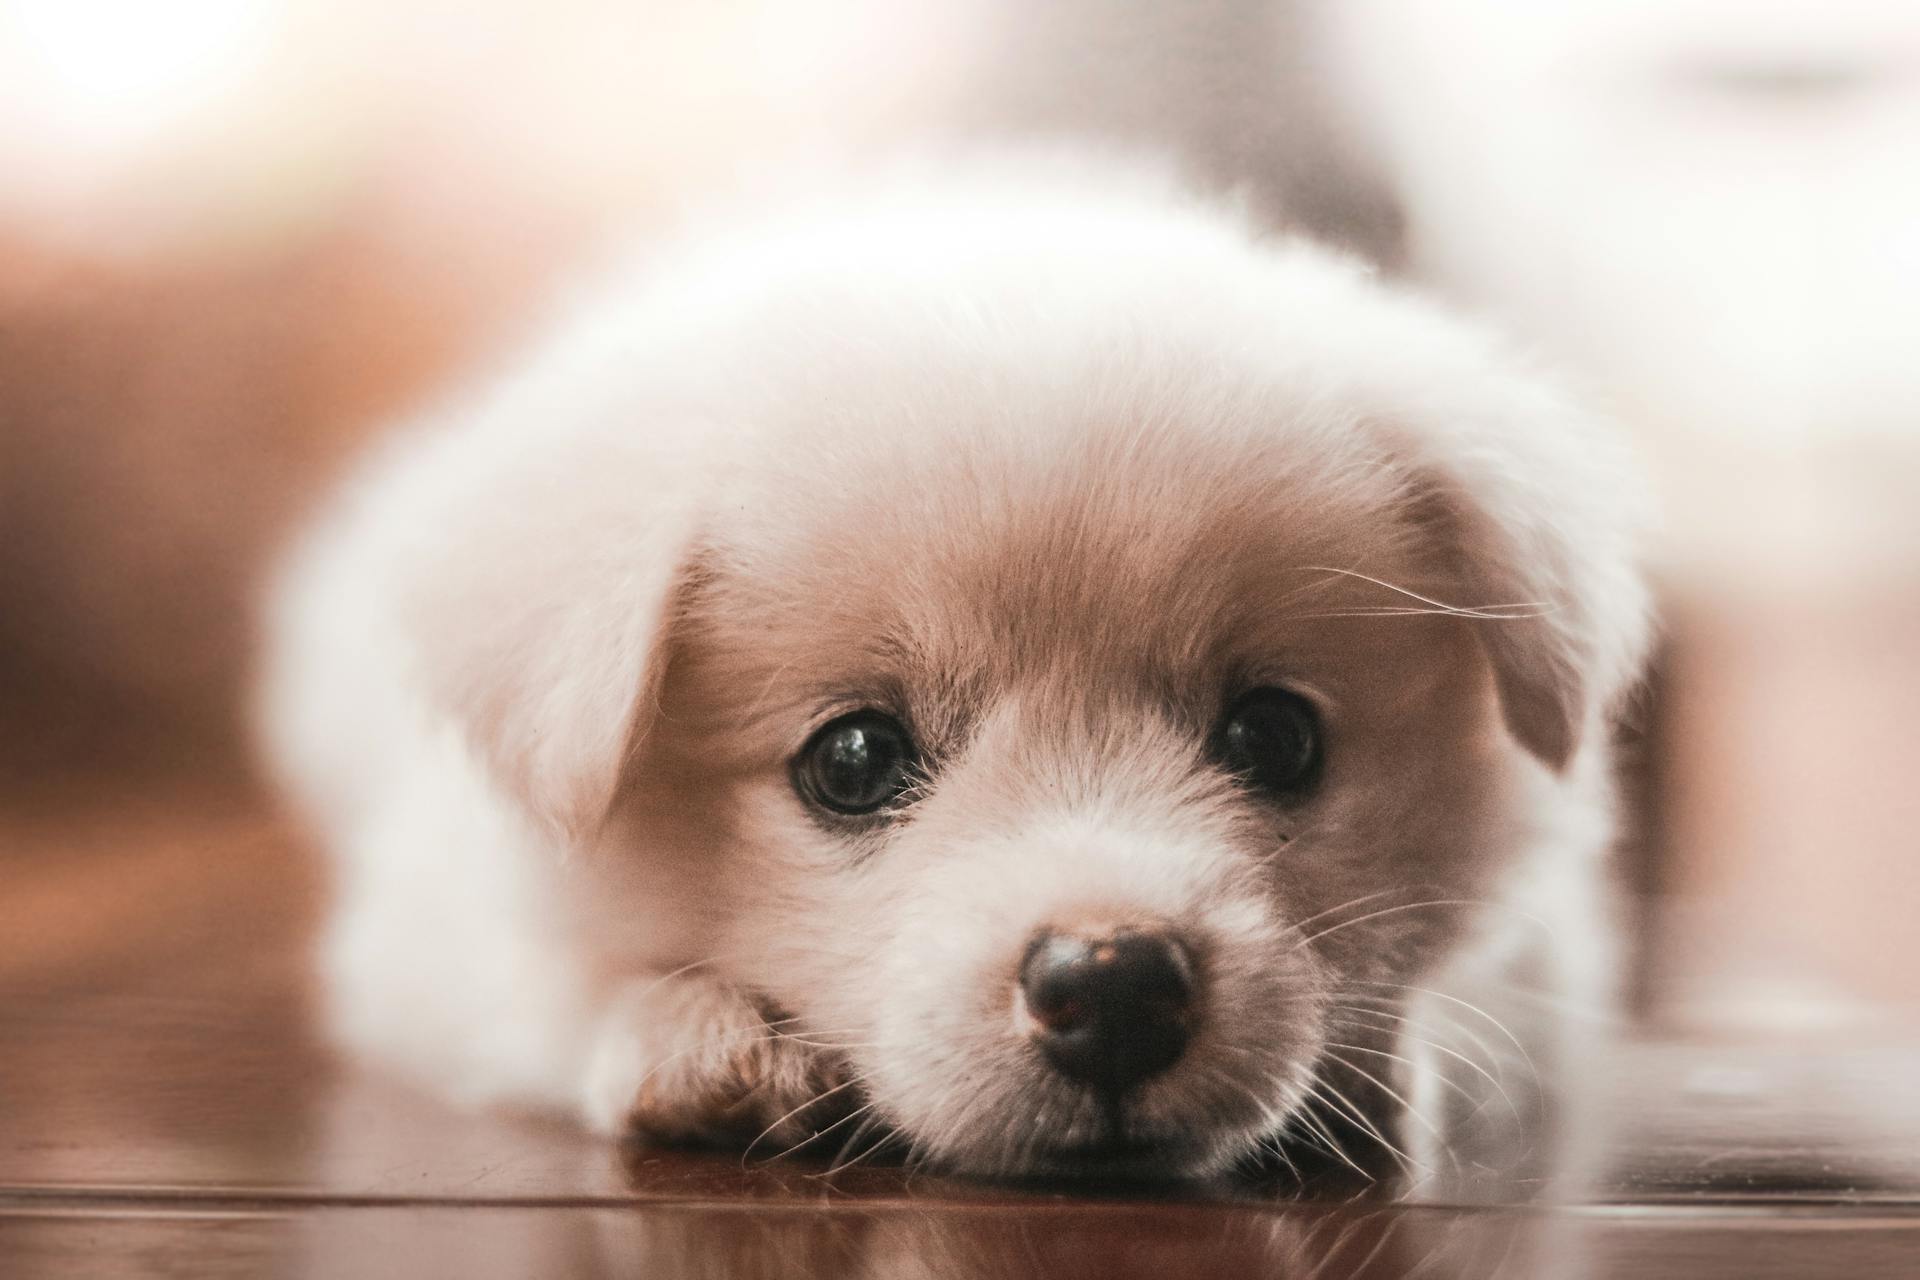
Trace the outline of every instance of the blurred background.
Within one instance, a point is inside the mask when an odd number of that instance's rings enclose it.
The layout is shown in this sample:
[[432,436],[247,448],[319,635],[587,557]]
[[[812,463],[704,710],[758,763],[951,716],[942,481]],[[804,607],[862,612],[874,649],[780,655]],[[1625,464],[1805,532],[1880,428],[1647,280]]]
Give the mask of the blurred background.
[[151,936],[162,902],[204,892],[214,860],[240,867],[219,918],[239,934],[293,927],[295,890],[261,888],[279,847],[176,844],[176,860],[146,871],[156,812],[256,812],[242,713],[251,602],[271,553],[356,448],[443,379],[493,358],[568,273],[759,172],[945,137],[1084,136],[1170,149],[1213,183],[1245,189],[1263,215],[1347,247],[1506,329],[1568,371],[1638,435],[1670,512],[1658,551],[1668,633],[1660,669],[1628,727],[1638,829],[1622,861],[1635,904],[1634,1012],[1666,1034],[1876,1037],[1909,1022],[1920,986],[1912,936],[1920,894],[1920,344],[1920,8],[1897,0],[1160,0],[686,0],[0,0],[0,813],[0,972],[19,978]]

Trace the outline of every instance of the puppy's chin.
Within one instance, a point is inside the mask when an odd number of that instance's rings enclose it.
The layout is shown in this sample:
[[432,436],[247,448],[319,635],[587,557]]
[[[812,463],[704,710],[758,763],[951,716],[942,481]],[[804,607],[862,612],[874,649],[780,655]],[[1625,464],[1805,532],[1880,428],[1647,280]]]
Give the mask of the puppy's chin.
[[1202,1180],[1223,1172],[1253,1142],[1250,1136],[1238,1141],[1169,1135],[1155,1138],[1124,1137],[1085,1144],[1035,1147],[1025,1168],[1008,1174],[1014,1179],[1134,1182],[1165,1182]]
[[940,1142],[928,1145],[931,1162],[957,1174],[1005,1179],[1140,1182],[1202,1181],[1220,1176],[1257,1153],[1275,1129],[1270,1110],[1249,1108],[1241,1115],[1166,1112],[1150,1113],[1127,1102],[1116,1106],[1090,1096],[1065,1113],[1073,1118],[1061,1123],[1046,1120],[1060,1111],[1015,1102],[995,1108],[955,1129],[939,1131]]
[[1270,1122],[1265,1119],[1234,1123],[1214,1117],[1195,1117],[1188,1123],[1167,1123],[1147,1129],[1123,1120],[1103,1121],[1090,1137],[1037,1140],[1023,1152],[1023,1162],[1008,1173],[1018,1178],[1167,1182],[1206,1180],[1223,1174],[1259,1150]]

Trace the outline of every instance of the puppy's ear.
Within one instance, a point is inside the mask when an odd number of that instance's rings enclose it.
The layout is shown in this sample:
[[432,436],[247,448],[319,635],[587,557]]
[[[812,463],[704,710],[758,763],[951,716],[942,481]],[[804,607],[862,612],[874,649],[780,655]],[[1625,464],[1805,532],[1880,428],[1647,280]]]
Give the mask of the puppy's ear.
[[1649,601],[1638,561],[1645,506],[1635,471],[1569,409],[1543,394],[1525,396],[1523,425],[1491,439],[1457,441],[1433,456],[1416,488],[1423,523],[1438,524],[1449,558],[1444,600],[1466,614],[1490,660],[1504,722],[1519,743],[1550,768],[1563,771],[1593,728],[1614,706],[1640,669],[1649,638]]
[[395,567],[400,627],[416,679],[433,709],[451,720],[503,790],[543,825],[571,836],[590,830],[608,811],[622,772],[655,706],[662,655],[690,558],[697,484],[686,440],[612,420],[566,422],[568,404],[531,399],[494,407],[493,417],[520,417],[439,441],[428,498],[414,513],[404,562]]

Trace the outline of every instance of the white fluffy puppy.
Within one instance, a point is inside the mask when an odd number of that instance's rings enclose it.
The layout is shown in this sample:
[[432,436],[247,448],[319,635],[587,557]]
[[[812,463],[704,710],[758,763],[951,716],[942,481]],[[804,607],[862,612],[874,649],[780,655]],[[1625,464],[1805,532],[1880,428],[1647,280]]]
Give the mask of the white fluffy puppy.
[[384,449],[300,548],[276,593],[265,702],[274,762],[333,854],[338,888],[323,951],[338,1035],[459,1097],[563,1107],[604,1131],[784,1148],[836,1120],[850,1158],[884,1133],[917,1156],[959,1171],[1209,1173],[1256,1153],[1322,1151],[1370,1170],[1383,1152],[1418,1176],[1460,1163],[1467,1129],[1497,1120],[1524,1133],[1565,1054],[1514,985],[1592,1001],[1606,971],[1600,864],[1611,833],[1607,713],[1636,672],[1647,632],[1633,489],[1608,438],[1483,339],[1306,244],[1257,236],[1246,219],[1150,174],[983,161],[904,170],[663,251],[566,318],[534,352]]

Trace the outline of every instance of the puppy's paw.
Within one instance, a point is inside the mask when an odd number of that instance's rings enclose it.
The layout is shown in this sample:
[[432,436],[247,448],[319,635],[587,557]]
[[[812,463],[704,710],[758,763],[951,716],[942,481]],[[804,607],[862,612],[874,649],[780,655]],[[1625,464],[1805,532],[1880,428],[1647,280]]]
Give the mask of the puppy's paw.
[[635,980],[618,994],[597,1029],[583,1098],[587,1120],[602,1132],[669,1144],[747,1146],[775,1155],[800,1145],[851,1112],[854,1090],[839,1056],[778,1032],[772,1014],[738,989],[713,978],[691,975]]

